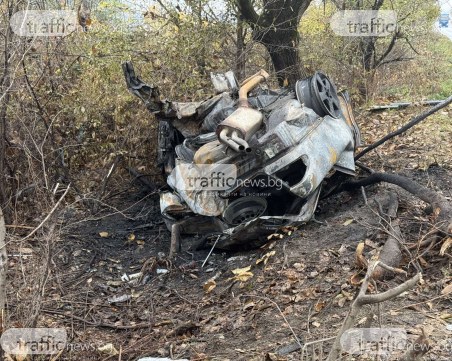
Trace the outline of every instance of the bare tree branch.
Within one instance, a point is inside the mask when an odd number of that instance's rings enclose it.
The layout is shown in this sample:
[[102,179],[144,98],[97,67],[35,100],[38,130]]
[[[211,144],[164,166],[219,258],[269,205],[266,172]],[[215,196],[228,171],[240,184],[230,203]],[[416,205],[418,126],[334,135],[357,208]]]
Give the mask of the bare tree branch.
[[337,335],[327,359],[327,361],[336,361],[341,359],[341,345],[340,343],[341,337],[344,333],[355,325],[358,316],[363,306],[369,304],[374,304],[383,302],[396,297],[402,293],[414,288],[421,279],[421,274],[419,273],[407,281],[385,292],[377,294],[369,295],[366,294],[370,282],[375,269],[381,262],[377,260],[370,265],[360,288],[358,295],[353,302],[350,308],[350,311],[343,323]]
[[394,132],[388,134],[376,142],[367,147],[355,156],[355,160],[359,159],[370,151],[374,149],[384,143],[388,140],[403,133],[412,127],[436,112],[441,109],[452,103],[452,95],[450,97],[433,107],[427,111],[418,115],[405,125],[400,128]]

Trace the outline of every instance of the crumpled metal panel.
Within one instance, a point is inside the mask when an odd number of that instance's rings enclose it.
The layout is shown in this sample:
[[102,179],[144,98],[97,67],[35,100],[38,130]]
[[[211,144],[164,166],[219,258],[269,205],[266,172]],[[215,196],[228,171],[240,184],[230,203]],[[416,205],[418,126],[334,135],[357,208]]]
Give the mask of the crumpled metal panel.
[[172,107],[175,112],[178,119],[187,118],[195,116],[197,114],[197,110],[202,103],[203,102],[189,102],[185,103],[181,102],[172,102]]
[[[360,140],[360,132],[355,122],[347,93],[338,93],[339,99],[331,99],[341,104],[333,115],[311,99],[317,93],[310,91],[303,95],[302,101],[297,99],[295,92],[285,89],[275,91],[266,89],[255,90],[246,100],[249,106],[262,114],[263,121],[245,138],[250,152],[234,151],[233,147],[220,144],[214,135],[219,125],[238,108],[236,88],[232,74],[213,75],[213,81],[218,94],[202,102],[190,103],[180,103],[161,100],[157,87],[143,83],[134,73],[131,64],[127,63],[123,67],[129,89],[144,101],[149,110],[160,116],[160,121],[168,122],[168,127],[162,127],[162,135],[159,139],[161,158],[166,160],[176,153],[179,158],[165,163],[171,171],[166,181],[173,191],[161,193],[160,204],[162,213],[169,222],[183,219],[185,233],[202,232],[208,237],[218,237],[217,248],[230,249],[238,245],[257,246],[265,242],[268,235],[284,225],[295,225],[308,222],[312,217],[317,206],[322,182],[333,169],[353,175],[355,170],[354,151]],[[230,190],[220,190],[193,189],[184,185],[198,165],[203,166],[209,164],[224,166],[231,164],[236,168],[237,180]],[[264,213],[256,212],[248,202],[241,209],[237,201],[246,196],[250,190],[266,201]],[[280,180],[282,188],[244,186],[244,181],[262,179]],[[316,76],[334,86],[324,74],[318,72],[312,77],[305,80],[310,82]],[[261,196],[260,189],[270,191],[268,196]],[[229,213],[236,216],[240,223],[237,227],[235,218],[228,217]],[[160,139],[168,132],[167,139]],[[239,118],[238,126],[244,125]],[[306,105],[312,103],[312,109]],[[247,222],[256,215],[261,215]]]
[[222,93],[202,102],[185,103],[171,102],[170,106],[173,112],[169,112],[165,115],[172,118],[168,120],[186,137],[194,137],[200,134],[200,131],[207,132],[215,131],[217,124],[234,111],[235,102],[231,97],[229,93]]
[[301,181],[290,187],[291,192],[301,197],[305,197],[318,187],[334,165],[338,163],[342,167],[353,172],[355,168],[353,156],[354,148],[353,133],[345,121],[327,116],[320,118],[309,108],[303,108],[298,101],[294,100],[286,105],[285,110],[277,110],[277,116],[284,116],[287,120],[279,123],[275,128],[270,130],[262,137],[258,141],[263,151],[269,159],[280,156],[262,169],[267,175],[272,175],[301,158],[307,167],[305,175]]
[[231,71],[224,73],[210,73],[212,84],[215,89],[217,93],[230,92],[235,92],[239,90],[239,85],[234,73]]
[[[285,106],[274,110],[269,116],[267,126],[272,128],[263,136],[258,139],[259,150],[263,152],[267,160],[267,164],[261,169],[255,169],[255,172],[263,172],[268,175],[274,176],[279,171],[301,158],[306,166],[305,174],[301,181],[289,187],[291,192],[300,197],[307,197],[317,189],[330,170],[336,165],[350,172],[354,172],[354,163],[353,154],[354,150],[353,133],[345,121],[328,116],[321,118],[310,109],[303,107],[297,100],[293,99],[285,102]],[[227,204],[227,200],[220,198],[216,192],[198,190],[194,191],[188,191],[181,189],[176,189],[176,177],[181,181],[188,176],[172,174],[168,179],[168,184],[177,191],[193,212],[204,215],[213,216],[221,215]],[[242,169],[247,164],[246,170],[252,170],[257,161],[252,156],[234,162]],[[283,215],[275,218],[296,220],[301,218],[288,215]],[[225,162],[234,161],[234,158],[226,158]]]
[[169,214],[175,214],[187,212],[188,209],[186,205],[182,204],[182,200],[180,198],[176,193],[170,192],[164,192],[160,194],[160,205],[161,213],[166,216],[169,216]]
[[306,223],[312,219],[317,205],[320,193],[320,188],[319,188],[309,196],[298,215],[270,216],[261,216],[250,221],[231,228],[225,229],[217,242],[217,247],[223,249],[230,249],[241,245],[252,248],[253,247],[258,247],[266,241],[268,235],[276,231],[286,225],[292,225],[294,226]]
[[[176,166],[167,179],[168,185],[175,190],[182,199],[193,212],[201,215],[212,216],[218,216],[222,214],[227,204],[227,200],[221,198],[218,192],[208,191],[197,189],[192,190],[187,183],[190,175],[190,171],[192,170],[196,173],[196,165],[191,163],[184,162],[181,160],[176,160]],[[181,163],[185,167],[178,167]]]
[[201,131],[211,132],[215,132],[216,128],[218,124],[229,116],[234,110],[235,101],[231,97],[229,93],[223,93],[215,96],[215,103],[212,108],[211,106],[208,112],[203,108],[208,104],[203,104],[203,106],[198,109],[199,116],[202,120],[202,124]]

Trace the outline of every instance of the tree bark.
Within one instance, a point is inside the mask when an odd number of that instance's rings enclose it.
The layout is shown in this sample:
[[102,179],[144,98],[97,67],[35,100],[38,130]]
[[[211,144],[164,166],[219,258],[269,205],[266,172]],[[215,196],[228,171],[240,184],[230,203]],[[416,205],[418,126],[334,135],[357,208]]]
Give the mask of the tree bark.
[[[3,332],[4,323],[5,319],[6,291],[6,281],[7,261],[6,242],[5,244],[6,231],[4,219],[2,212],[0,208],[0,337]],[[0,349],[0,357],[2,356],[2,352]]]
[[[389,218],[388,225],[388,231],[389,235],[379,255],[379,260],[384,264],[392,268],[398,268],[402,259],[402,255],[400,243],[399,243],[402,238],[402,232],[401,232],[399,219],[397,218],[398,202],[397,194],[392,191],[389,195],[390,202],[387,214]],[[394,273],[379,265],[377,265],[372,275],[372,279],[381,279],[393,277]]]
[[[0,79],[0,207],[3,207],[7,216],[10,214],[9,210],[7,185],[8,183],[5,173],[6,157],[6,141],[8,108],[10,100],[12,81],[10,71],[12,59],[14,52],[12,46],[12,32],[11,27],[2,25],[0,28],[0,34],[3,40],[2,56],[0,68],[2,71]],[[2,19],[7,25],[13,14],[16,12],[17,6],[14,2],[6,2]]]
[[394,298],[402,293],[414,288],[421,279],[421,274],[419,273],[405,282],[393,288],[381,293],[367,295],[367,292],[369,284],[376,266],[379,266],[380,261],[370,264],[366,275],[363,281],[357,296],[351,305],[349,313],[345,319],[336,337],[330,352],[326,361],[336,361],[342,359],[341,338],[342,335],[356,324],[357,318],[364,305],[370,305],[380,303]]
[[311,2],[311,0],[263,0],[263,9],[259,15],[254,7],[251,0],[235,0],[241,16],[251,27],[253,31],[253,39],[265,46],[271,58],[277,77],[280,86],[292,86],[303,76],[300,70],[299,43],[298,25],[302,16]]
[[298,50],[299,41],[298,40],[298,34],[290,34],[284,35],[276,33],[271,35],[269,31],[263,38],[262,42],[268,51],[273,64],[279,85],[282,86],[294,85],[302,77],[299,66],[300,62]]
[[239,80],[245,79],[245,63],[246,59],[245,54],[245,38],[246,34],[244,25],[243,21],[240,16],[237,16],[236,39],[236,59],[235,74]]
[[404,189],[428,204],[430,204],[433,210],[433,221],[436,222],[439,233],[448,234],[452,234],[452,205],[445,197],[431,189],[427,188],[408,178],[397,174],[379,173],[373,173],[366,178],[355,180],[350,180],[343,184],[337,189],[336,193],[343,191],[355,189],[360,187],[364,187],[375,183],[384,182],[394,184]]

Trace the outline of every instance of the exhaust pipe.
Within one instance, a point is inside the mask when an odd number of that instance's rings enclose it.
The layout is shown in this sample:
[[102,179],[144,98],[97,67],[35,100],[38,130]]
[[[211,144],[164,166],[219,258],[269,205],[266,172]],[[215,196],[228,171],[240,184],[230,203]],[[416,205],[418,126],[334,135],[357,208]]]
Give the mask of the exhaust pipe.
[[261,126],[263,117],[259,111],[251,108],[248,99],[248,93],[252,90],[259,84],[268,78],[269,74],[264,70],[260,70],[259,72],[248,78],[242,83],[239,92],[238,108],[228,117],[218,125],[216,133],[220,142],[238,152],[245,152],[250,153],[252,150],[247,142],[251,137]]
[[242,144],[243,145],[238,144],[235,140],[228,136],[228,129],[224,128],[220,133],[218,136],[219,140],[224,144],[228,146],[234,150],[238,152],[242,152],[245,150],[245,146]]
[[241,87],[239,90],[239,107],[246,107],[246,108],[250,107],[248,100],[248,93],[252,90],[259,84],[264,81],[268,79],[269,75],[265,70],[261,69],[259,72],[246,79],[243,83],[242,81]]
[[251,149],[246,141],[238,136],[236,131],[233,131],[231,135],[231,139],[237,143],[239,144],[239,148],[243,151],[243,150],[246,152],[251,152]]

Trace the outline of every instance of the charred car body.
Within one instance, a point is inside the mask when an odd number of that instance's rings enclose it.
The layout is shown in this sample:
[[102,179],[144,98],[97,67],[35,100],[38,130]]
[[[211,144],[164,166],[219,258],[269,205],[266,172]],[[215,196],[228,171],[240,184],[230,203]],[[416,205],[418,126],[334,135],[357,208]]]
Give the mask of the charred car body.
[[[335,87],[325,74],[317,72],[311,77],[298,81],[294,90],[284,88],[274,91],[259,86],[269,75],[263,70],[242,82],[239,86],[232,72],[211,75],[217,94],[204,102],[179,103],[161,99],[158,88],[143,82],[136,76],[131,63],[123,63],[123,69],[129,90],[140,98],[159,121],[159,162],[167,176],[168,189],[160,194],[161,213],[172,232],[173,247],[179,243],[180,234],[203,234],[202,246],[215,241],[216,248],[256,247],[267,241],[267,236],[283,226],[303,224],[312,218],[317,205],[323,181],[335,171],[350,175],[355,175],[354,151],[360,142],[360,132],[354,120],[347,93],[337,93]],[[205,177],[205,184],[192,181],[201,175]],[[218,186],[220,177],[223,181],[219,187],[209,187],[214,183]]]

